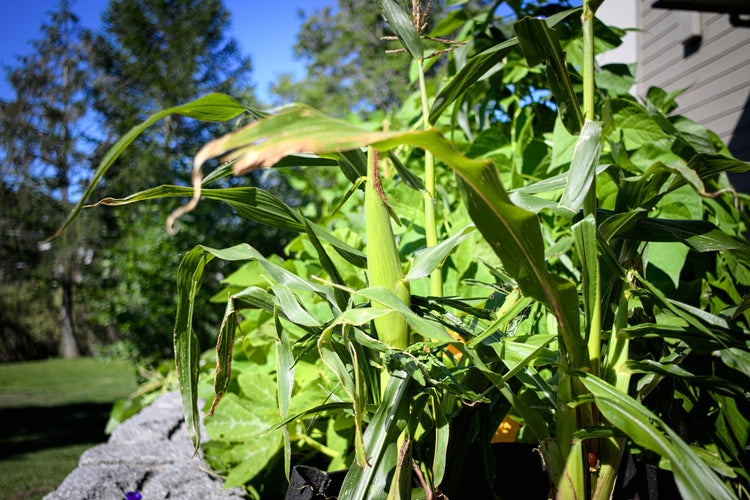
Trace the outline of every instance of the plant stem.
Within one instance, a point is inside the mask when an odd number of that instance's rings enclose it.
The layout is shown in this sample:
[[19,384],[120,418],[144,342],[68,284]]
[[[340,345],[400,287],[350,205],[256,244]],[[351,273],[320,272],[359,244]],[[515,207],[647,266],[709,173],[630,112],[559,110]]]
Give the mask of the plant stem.
[[595,120],[594,101],[594,18],[594,13],[590,6],[590,2],[584,0],[583,21],[583,39],[584,49],[583,72],[583,107],[584,117],[589,120]]
[[[425,149],[425,175],[424,182],[426,191],[424,195],[425,228],[427,248],[438,244],[437,232],[437,223],[435,205],[436,198],[435,193],[435,168],[434,157],[432,153]],[[417,61],[419,73],[419,80],[424,128],[429,129],[429,111],[424,73],[423,61]],[[438,297],[443,296],[442,264],[434,270],[430,276],[430,295]]]

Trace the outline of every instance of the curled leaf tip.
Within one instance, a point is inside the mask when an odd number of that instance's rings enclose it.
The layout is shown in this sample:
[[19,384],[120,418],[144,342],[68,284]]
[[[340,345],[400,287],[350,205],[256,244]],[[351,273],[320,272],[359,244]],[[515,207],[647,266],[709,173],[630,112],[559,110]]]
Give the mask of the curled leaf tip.
[[201,168],[203,162],[199,157],[201,152],[199,152],[194,161],[192,175],[193,195],[188,203],[172,211],[168,217],[166,223],[166,231],[170,236],[174,236],[177,232],[174,226],[177,219],[183,215],[192,211],[196,208],[200,200],[202,189],[202,182],[203,178]]

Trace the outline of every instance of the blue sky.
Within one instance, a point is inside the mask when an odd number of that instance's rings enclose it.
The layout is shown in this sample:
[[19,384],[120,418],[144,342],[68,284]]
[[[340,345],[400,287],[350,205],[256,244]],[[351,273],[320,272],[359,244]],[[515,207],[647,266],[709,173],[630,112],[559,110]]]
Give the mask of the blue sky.
[[[238,40],[244,54],[250,55],[253,65],[253,78],[258,96],[265,101],[269,83],[274,81],[281,72],[292,72],[299,78],[304,75],[304,68],[301,62],[294,60],[292,47],[301,23],[297,10],[302,9],[309,13],[320,7],[337,4],[335,0],[223,0],[232,15],[231,36]],[[0,63],[3,68],[16,63],[15,56],[27,54],[33,51],[29,41],[40,37],[39,29],[48,11],[55,10],[58,0],[23,0],[15,2],[4,2],[3,13],[0,17]],[[99,30],[100,17],[108,2],[101,0],[77,0],[72,3],[73,10],[80,18],[83,25],[91,30]],[[12,89],[5,80],[3,70],[3,77],[0,82],[0,99],[9,99],[13,97]]]

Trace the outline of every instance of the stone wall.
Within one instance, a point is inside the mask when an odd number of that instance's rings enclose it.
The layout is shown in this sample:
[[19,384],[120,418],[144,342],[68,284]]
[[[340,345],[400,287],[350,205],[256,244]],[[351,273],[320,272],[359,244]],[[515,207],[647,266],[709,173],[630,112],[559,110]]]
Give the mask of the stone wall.
[[114,430],[107,443],[96,446],[83,453],[76,468],[55,491],[45,496],[43,500],[125,500],[127,492],[137,492],[145,500],[177,499],[188,500],[235,500],[245,498],[242,488],[223,489],[223,480],[207,472],[209,468],[199,456],[193,457],[193,448],[184,420],[179,393],[173,392],[159,397],[150,405],[123,423]]

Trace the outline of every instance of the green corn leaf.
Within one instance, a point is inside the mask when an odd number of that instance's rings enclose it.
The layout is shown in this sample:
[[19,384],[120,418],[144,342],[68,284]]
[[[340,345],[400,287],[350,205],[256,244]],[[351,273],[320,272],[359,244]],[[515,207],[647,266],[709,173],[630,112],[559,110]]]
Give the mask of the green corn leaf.
[[166,109],[153,114],[142,123],[134,127],[119,140],[107,152],[97,167],[88,186],[63,225],[52,238],[59,236],[79,214],[88,198],[90,197],[98,183],[114,162],[130,143],[134,140],[149,126],[162,118],[171,114],[177,114],[192,118],[209,121],[224,121],[234,118],[248,110],[234,99],[226,95],[218,93],[211,93],[187,104]]
[[587,120],[578,139],[567,175],[567,184],[558,205],[576,213],[580,211],[593,182],[602,147],[602,123]]
[[[261,189],[253,187],[243,187],[239,188],[202,189],[200,194],[206,198],[222,201],[231,206],[241,216],[270,226],[297,232],[304,231],[304,226],[297,214],[285,203],[273,195]],[[192,197],[194,192],[193,188],[178,186],[164,185],[134,194],[122,199],[104,198],[94,205],[118,206],[138,202],[156,199],[182,197]]]
[[740,386],[720,377],[696,375],[674,364],[661,363],[656,361],[647,359],[642,361],[627,361],[627,367],[634,373],[654,373],[660,375],[667,376],[686,381],[703,386],[712,391],[730,396],[742,398],[744,394],[745,390]]
[[[308,221],[305,218],[305,225],[309,239],[318,254],[318,260],[334,284],[341,285],[345,285],[344,280],[333,262],[328,255]],[[342,310],[346,309],[347,304],[349,300],[349,294],[339,287],[334,287],[334,293],[339,309]]]
[[318,340],[318,351],[322,360],[334,373],[344,389],[351,399],[354,412],[355,424],[355,448],[357,463],[364,465],[368,463],[368,456],[365,451],[363,433],[363,421],[366,404],[366,396],[361,386],[361,375],[356,353],[351,347],[350,342],[343,340],[345,347],[333,338],[334,330],[345,331],[347,327],[337,329],[337,323],[333,323],[322,334]]
[[432,406],[434,413],[433,417],[435,424],[435,449],[433,461],[433,483],[436,487],[440,485],[444,477],[446,469],[446,461],[448,446],[450,435],[450,425],[444,410],[437,394],[433,392]]
[[364,467],[353,463],[344,481],[339,496],[339,500],[385,499],[390,488],[390,477],[396,468],[398,453],[396,447],[397,439],[406,426],[409,415],[409,405],[408,388],[410,379],[404,371],[393,372],[383,394],[383,400],[389,404],[381,404],[370,422],[364,435],[366,446],[365,451],[370,463]]
[[514,23],[514,29],[525,57],[529,66],[533,67],[543,62],[547,63],[547,78],[558,108],[561,119],[567,130],[572,134],[577,134],[581,129],[584,123],[584,118],[569,76],[564,55],[555,31],[542,19],[528,17]]
[[187,429],[191,437],[196,454],[200,444],[200,432],[197,399],[199,366],[198,365],[200,349],[197,336],[191,327],[193,317],[195,298],[201,285],[204,267],[213,257],[204,253],[201,248],[197,247],[190,251],[182,260],[178,269],[178,299],[174,335],[174,343],[176,370],[180,381],[180,391]]
[[400,177],[401,177],[406,185],[413,189],[423,192],[425,191],[425,187],[421,179],[415,175],[403,164],[395,153],[392,150],[388,152],[388,158],[393,164]]
[[746,242],[727,234],[722,231],[711,222],[698,220],[675,220],[656,218],[643,218],[630,227],[629,231],[622,231],[618,233],[617,237],[639,241],[681,242],[699,252],[704,252],[726,250],[738,250],[749,251],[750,247]]
[[[338,161],[339,167],[352,184],[356,184],[359,180],[367,175],[367,161],[365,153],[360,149],[355,149],[353,150],[340,152]],[[361,189],[365,189],[363,185]]]
[[678,435],[656,416],[635,400],[600,379],[589,374],[578,373],[581,381],[593,395],[597,405],[604,417],[636,443],[658,454],[669,461],[681,494],[686,499],[724,499],[728,500],[736,498],[728,488]]
[[597,248],[596,221],[593,214],[590,214],[577,223],[572,228],[576,247],[582,269],[583,297],[584,310],[586,315],[586,324],[588,329],[591,323],[591,316],[597,304],[597,296],[595,284],[600,280]]
[[[434,125],[442,114],[451,104],[464,95],[466,90],[480,80],[497,65],[501,63],[508,53],[518,46],[518,38],[513,38],[488,49],[478,54],[469,60],[438,94],[429,113],[429,122]],[[551,16],[544,21],[548,27],[552,27],[580,9],[570,9]]]
[[360,290],[351,290],[350,292],[366,299],[398,314],[403,317],[410,327],[417,333],[428,339],[455,343],[457,341],[451,337],[443,327],[437,323],[430,321],[415,313],[405,304],[401,300],[395,293],[382,287],[372,287]]
[[417,251],[414,256],[414,261],[404,281],[414,281],[430,275],[434,269],[436,269],[459,244],[471,236],[476,228],[470,226],[463,229],[437,245]]
[[421,61],[423,58],[423,49],[420,35],[415,27],[409,14],[403,10],[399,4],[394,0],[378,0],[381,11],[389,26],[415,61]]
[[677,339],[684,341],[690,348],[701,354],[706,354],[729,347],[734,347],[743,348],[745,345],[742,339],[737,337],[733,332],[720,329],[710,329],[708,335],[703,331],[693,327],[668,326],[645,323],[629,327],[624,331],[631,337],[635,338],[640,337]]
[[288,287],[282,284],[275,284],[270,287],[274,295],[274,303],[280,310],[284,312],[286,317],[292,322],[298,325],[313,327],[322,327],[322,323],[318,319],[311,315],[299,301]]
[[[340,240],[327,230],[298,216],[296,212],[275,196],[261,189],[253,187],[242,188],[202,189],[200,194],[206,198],[222,201],[228,204],[241,216],[274,227],[297,232],[302,232],[308,229],[315,233],[316,237],[330,243],[333,247],[345,260],[358,267],[362,268],[366,267],[366,258],[363,253]],[[194,193],[193,188],[166,185],[154,188],[120,199],[106,198],[100,201],[96,205],[116,206],[154,199],[181,197],[192,197]]]
[[[546,178],[540,181],[508,191],[512,195],[515,193],[534,194],[551,192],[564,189],[568,183],[568,175],[567,172]],[[596,167],[594,175],[598,175],[608,169],[612,167],[612,165],[604,164]]]
[[[277,379],[276,383],[277,387],[277,397],[279,410],[279,414],[282,419],[287,417],[294,384],[294,372],[295,362],[291,344],[288,334],[281,324],[278,315],[275,315],[274,320],[277,337],[275,342]],[[289,480],[291,465],[291,444],[288,430],[285,425],[282,430],[284,449],[284,455],[285,473],[287,480]]]

